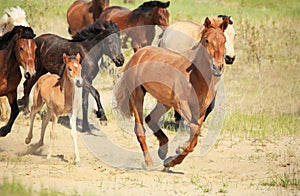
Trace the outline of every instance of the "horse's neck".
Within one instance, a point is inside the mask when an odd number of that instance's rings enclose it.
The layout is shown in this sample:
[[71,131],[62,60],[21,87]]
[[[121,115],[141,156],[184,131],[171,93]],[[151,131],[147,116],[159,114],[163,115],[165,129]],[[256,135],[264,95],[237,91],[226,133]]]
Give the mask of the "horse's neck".
[[65,69],[63,76],[60,78],[60,82],[61,90],[64,92],[65,96],[66,97],[73,96],[75,85],[73,80],[68,77],[67,72]]
[[92,0],[92,2],[93,8],[92,6],[93,12],[93,17],[94,21],[98,18],[99,18],[100,15],[105,8],[109,6],[109,0]]

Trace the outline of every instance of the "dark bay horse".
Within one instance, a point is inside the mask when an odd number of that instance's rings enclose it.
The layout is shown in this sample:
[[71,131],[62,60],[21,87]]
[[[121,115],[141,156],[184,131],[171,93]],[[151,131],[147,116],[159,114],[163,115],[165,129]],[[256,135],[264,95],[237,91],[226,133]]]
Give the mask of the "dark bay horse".
[[[145,121],[159,141],[160,147],[158,151],[159,157],[164,160],[164,164],[166,171],[169,168],[181,163],[188,154],[193,151],[198,141],[199,132],[204,119],[206,111],[208,107],[214,98],[218,82],[224,70],[224,47],[226,39],[224,35],[224,31],[228,24],[228,20],[224,20],[221,24],[214,25],[214,21],[206,18],[204,24],[205,28],[201,39],[199,43],[184,55],[178,53],[164,48],[150,47],[146,47],[137,51],[126,65],[124,70],[124,74],[115,88],[114,93],[117,103],[116,108],[126,117],[134,116],[135,122],[135,126],[134,130],[143,152],[145,160],[147,166],[152,166],[153,162],[146,143],[145,129],[143,126],[143,107],[144,97],[146,92],[150,93],[158,102],[156,106],[145,119]],[[159,127],[158,122],[162,115],[171,108],[172,106],[187,122],[190,128],[190,137],[188,141],[178,147],[176,151],[177,155],[169,157],[165,160],[168,150],[168,138]]]
[[104,10],[100,15],[100,19],[108,21],[110,20],[117,24],[119,29],[126,34],[125,38],[123,39],[123,43],[127,41],[128,37],[132,38],[131,45],[135,52],[140,48],[144,46],[151,45],[152,42],[155,36],[155,25],[157,25],[164,29],[169,25],[169,13],[166,8],[169,6],[170,2],[165,3],[158,1],[149,1],[145,2],[137,8],[131,11],[127,8],[118,6],[112,6]]
[[10,117],[6,125],[0,128],[0,136],[3,137],[7,135],[10,132],[14,122],[19,113],[19,108],[17,102],[17,88],[21,80],[22,76],[21,71],[19,66],[22,66],[24,69],[25,78],[28,79],[35,74],[35,54],[37,46],[34,40],[35,35],[33,31],[30,27],[19,26],[15,26],[12,30],[0,37],[0,96],[6,96],[10,105],[11,111]]
[[24,97],[18,102],[25,105],[26,110],[28,111],[28,98],[32,87],[38,79],[41,76],[48,72],[57,74],[61,76],[63,69],[63,60],[61,57],[62,53],[73,54],[79,53],[82,58],[82,73],[83,83],[82,100],[83,120],[82,131],[89,131],[88,120],[88,96],[90,92],[95,99],[98,107],[96,114],[100,121],[107,121],[107,119],[100,101],[100,93],[92,86],[92,82],[99,72],[98,61],[105,53],[114,63],[117,67],[122,66],[124,62],[124,58],[121,52],[121,43],[119,31],[115,23],[98,20],[87,28],[76,34],[73,40],[69,40],[52,34],[44,34],[36,38],[37,48],[37,64],[36,62],[37,72],[36,76],[24,82]]
[[99,17],[103,10],[109,7],[109,0],[94,0],[87,2],[83,0],[76,0],[70,7],[67,12],[67,21],[69,25],[68,29],[69,33],[72,37],[76,35],[76,33],[87,27],[96,21]]

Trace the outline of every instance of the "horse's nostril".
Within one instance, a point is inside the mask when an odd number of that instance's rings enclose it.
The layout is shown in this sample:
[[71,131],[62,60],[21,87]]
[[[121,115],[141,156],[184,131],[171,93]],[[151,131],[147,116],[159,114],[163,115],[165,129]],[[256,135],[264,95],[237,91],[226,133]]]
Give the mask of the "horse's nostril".
[[27,72],[25,74],[25,79],[30,79],[30,74],[31,73]]

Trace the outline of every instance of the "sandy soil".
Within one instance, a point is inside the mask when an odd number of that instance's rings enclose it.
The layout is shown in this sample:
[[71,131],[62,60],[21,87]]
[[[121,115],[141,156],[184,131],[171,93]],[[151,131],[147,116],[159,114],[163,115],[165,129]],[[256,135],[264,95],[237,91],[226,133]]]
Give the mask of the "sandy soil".
[[[236,138],[221,134],[216,146],[205,156],[199,157],[200,145],[186,158],[182,164],[175,167],[169,173],[161,172],[161,166],[148,170],[143,169],[143,163],[130,169],[120,169],[111,167],[111,164],[106,164],[93,152],[86,146],[86,142],[91,142],[98,151],[104,151],[110,148],[102,145],[96,138],[104,134],[119,145],[134,149],[142,156],[137,141],[133,136],[127,137],[118,126],[112,123],[102,127],[95,122],[94,126],[98,128],[92,136],[84,133],[79,133],[79,149],[81,157],[81,162],[78,166],[73,164],[73,147],[69,129],[61,123],[58,127],[58,134],[52,159],[46,159],[49,145],[49,125],[45,138],[45,145],[37,150],[33,145],[38,141],[41,124],[41,119],[35,121],[34,137],[31,145],[26,145],[24,141],[29,128],[29,119],[21,114],[16,121],[12,132],[4,138],[0,138],[0,179],[6,178],[19,180],[23,184],[36,190],[43,188],[54,189],[68,194],[91,195],[156,195],[160,194],[169,195],[200,195],[204,194],[223,195],[300,195],[299,187],[292,187],[270,186],[272,180],[279,182],[286,173],[291,178],[296,175],[299,177],[300,138],[288,138],[272,139],[268,141],[248,140],[240,140]],[[154,148],[158,145],[150,138],[148,142],[150,147]],[[114,157],[118,157],[117,151]],[[1,121],[0,126],[5,124]],[[128,168],[132,167],[129,162]]]

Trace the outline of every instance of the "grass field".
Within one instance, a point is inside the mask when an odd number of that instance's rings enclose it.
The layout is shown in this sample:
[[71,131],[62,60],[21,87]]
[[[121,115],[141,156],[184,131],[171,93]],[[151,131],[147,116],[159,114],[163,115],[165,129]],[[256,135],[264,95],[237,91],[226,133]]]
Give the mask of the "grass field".
[[[283,136],[299,137],[300,129],[300,45],[300,1],[290,0],[284,2],[277,0],[230,0],[226,1],[220,0],[172,0],[169,9],[171,23],[178,20],[189,20],[202,23],[206,16],[213,16],[224,14],[232,16],[237,34],[235,47],[237,58],[233,65],[229,66],[224,75],[224,80],[226,91],[226,116],[222,134],[235,136],[245,139],[257,139],[261,140],[268,139],[275,140]],[[0,14],[4,14],[4,9],[13,6],[19,5],[26,11],[27,19],[37,34],[52,32],[68,38],[66,16],[66,10],[74,0],[16,0],[12,1],[0,0]],[[111,5],[123,5],[123,0],[110,0]],[[124,5],[132,9],[144,1],[136,0],[135,4]],[[32,194],[31,190],[22,190],[16,193]],[[0,182],[6,188],[8,181]],[[300,179],[296,179],[298,187]],[[17,188],[20,183],[14,183]],[[46,192],[42,195],[52,195]]]

